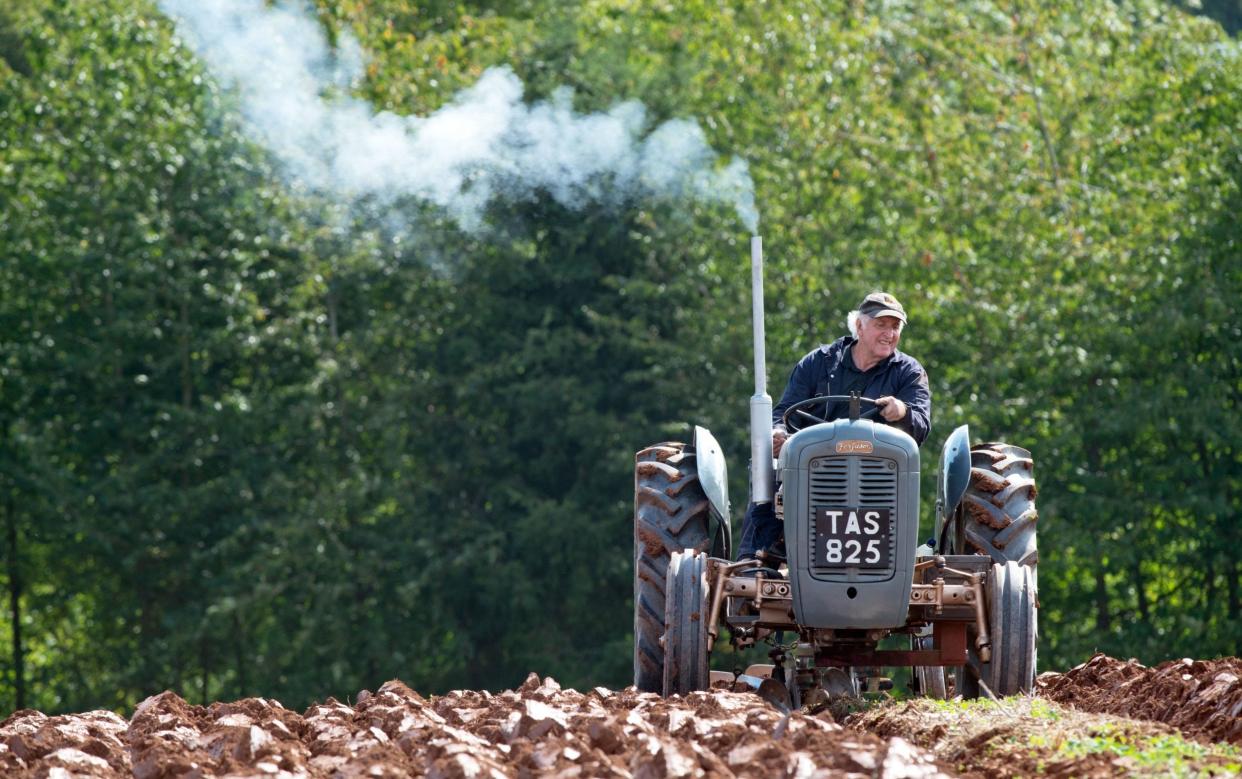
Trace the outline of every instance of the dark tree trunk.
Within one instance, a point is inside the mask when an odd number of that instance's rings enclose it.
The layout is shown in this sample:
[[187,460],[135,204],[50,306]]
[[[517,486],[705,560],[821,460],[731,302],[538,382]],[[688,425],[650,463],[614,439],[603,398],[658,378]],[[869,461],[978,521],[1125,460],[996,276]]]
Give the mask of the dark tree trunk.
[[1136,592],[1138,612],[1142,623],[1146,626],[1150,625],[1150,618],[1149,605],[1145,589],[1145,583],[1142,572],[1140,563],[1136,561],[1131,568],[1133,583]]
[[[1226,570],[1226,580],[1228,607],[1228,623],[1237,629],[1238,621],[1242,611],[1242,603],[1240,603],[1239,580],[1242,575],[1242,567],[1230,558]],[[1242,656],[1242,631],[1238,631],[1235,639],[1234,656]]]
[[[189,308],[187,300],[183,297],[180,306],[180,340],[181,382],[181,404],[188,418],[193,402],[193,369],[191,353]],[[193,453],[188,451],[182,457],[180,464],[180,479],[183,492],[182,496],[184,500],[189,488],[190,476],[188,464],[193,458]]]
[[1204,562],[1203,575],[1204,586],[1202,590],[1203,594],[1203,617],[1206,623],[1212,621],[1213,605],[1217,598],[1216,566],[1214,560],[1209,559]]
[[247,696],[248,688],[248,681],[246,671],[246,657],[245,636],[240,619],[234,614],[233,620],[234,624],[233,639],[234,658],[237,682],[237,696],[241,698]]
[[1109,602],[1107,585],[1103,568],[1097,567],[1095,571],[1095,594],[1096,616],[1096,631],[1101,632],[1108,632],[1111,627],[1111,617],[1109,609]]
[[24,666],[24,652],[21,619],[22,580],[20,574],[19,562],[18,529],[11,496],[5,498],[7,553],[6,558],[9,591],[15,697],[15,709],[26,708],[26,684]]
[[1240,574],[1238,564],[1231,560],[1227,569],[1226,581],[1228,596],[1228,618],[1231,623],[1236,623],[1242,611],[1242,603],[1240,603],[1239,590],[1239,580]]
[[211,702],[209,696],[209,660],[207,642],[206,636],[200,638],[199,647],[199,661],[201,670],[200,691],[201,705],[205,707]]

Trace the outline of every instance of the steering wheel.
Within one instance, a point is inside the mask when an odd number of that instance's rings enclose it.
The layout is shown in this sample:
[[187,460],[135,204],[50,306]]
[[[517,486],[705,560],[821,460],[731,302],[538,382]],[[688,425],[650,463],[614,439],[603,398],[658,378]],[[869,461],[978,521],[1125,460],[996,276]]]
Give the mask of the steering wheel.
[[[830,421],[814,415],[803,409],[822,403],[843,401],[847,402],[851,400],[851,395],[822,395],[809,398],[795,403],[786,409],[781,419],[787,431],[793,433],[814,425],[826,423]],[[859,396],[859,400],[872,404],[872,408],[860,414],[859,418],[874,419],[880,410],[874,399]]]

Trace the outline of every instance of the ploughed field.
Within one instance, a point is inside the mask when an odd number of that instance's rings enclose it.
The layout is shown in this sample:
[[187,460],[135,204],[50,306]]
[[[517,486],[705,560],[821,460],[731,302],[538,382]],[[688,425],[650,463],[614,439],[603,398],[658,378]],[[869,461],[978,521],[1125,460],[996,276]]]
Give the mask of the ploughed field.
[[814,716],[796,713],[787,718],[752,693],[717,689],[667,700],[632,689],[574,691],[532,674],[519,689],[496,693],[463,690],[427,699],[396,680],[357,695],[352,705],[329,699],[299,714],[261,697],[195,707],[169,691],[146,699],[127,719],[107,711],[49,717],[33,710],[18,711],[0,723],[0,776],[9,777],[407,777],[670,777],[674,776],[841,777],[1236,775],[1242,768],[1242,660],[1172,661],[1152,668],[1099,655],[1067,673],[1040,676],[1037,696],[978,702],[895,701],[880,703],[845,700]]

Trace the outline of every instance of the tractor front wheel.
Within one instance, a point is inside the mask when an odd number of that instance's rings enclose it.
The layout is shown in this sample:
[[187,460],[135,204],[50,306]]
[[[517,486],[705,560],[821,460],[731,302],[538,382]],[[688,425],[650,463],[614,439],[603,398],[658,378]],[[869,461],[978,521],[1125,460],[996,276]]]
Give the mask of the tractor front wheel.
[[990,662],[982,663],[971,646],[967,666],[958,670],[959,692],[964,698],[978,697],[981,681],[994,696],[999,697],[1028,693],[1033,687],[1036,670],[1037,614],[1038,610],[1033,569],[1011,561],[1003,565],[993,564],[987,585],[988,613],[991,647]]
[[663,638],[664,653],[663,695],[685,695],[694,691],[707,689],[710,676],[709,665],[710,647],[708,629],[708,590],[706,580],[707,554],[687,550],[673,554],[668,568],[665,615],[666,627]]

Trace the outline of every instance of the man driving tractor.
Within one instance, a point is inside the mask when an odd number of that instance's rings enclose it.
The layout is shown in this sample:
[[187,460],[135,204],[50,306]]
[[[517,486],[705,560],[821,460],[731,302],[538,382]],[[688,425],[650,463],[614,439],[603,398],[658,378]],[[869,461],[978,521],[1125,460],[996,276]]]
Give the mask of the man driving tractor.
[[[877,291],[867,295],[856,310],[850,312],[846,319],[850,334],[814,350],[802,358],[793,369],[783,395],[773,411],[773,455],[777,457],[789,434],[783,422],[784,412],[795,404],[822,395],[848,395],[854,391],[866,398],[874,398],[880,420],[907,433],[921,446],[930,431],[931,417],[931,395],[926,371],[916,359],[897,350],[907,318],[903,307],[892,294]],[[755,558],[758,552],[771,553],[784,558],[782,528],[771,502],[756,504],[751,502],[744,517],[738,560]],[[817,417],[825,422],[848,415],[848,403],[828,401]]]

